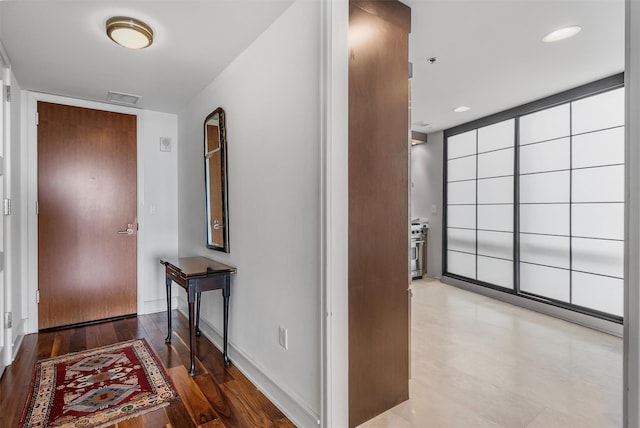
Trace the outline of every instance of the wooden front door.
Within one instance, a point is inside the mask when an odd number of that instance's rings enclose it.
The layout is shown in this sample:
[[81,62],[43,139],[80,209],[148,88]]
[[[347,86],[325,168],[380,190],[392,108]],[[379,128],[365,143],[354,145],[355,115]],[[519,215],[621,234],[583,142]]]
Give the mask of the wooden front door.
[[39,299],[39,329],[82,323],[137,313],[137,237],[136,201],[137,197],[136,116],[42,102],[38,102],[38,275]]

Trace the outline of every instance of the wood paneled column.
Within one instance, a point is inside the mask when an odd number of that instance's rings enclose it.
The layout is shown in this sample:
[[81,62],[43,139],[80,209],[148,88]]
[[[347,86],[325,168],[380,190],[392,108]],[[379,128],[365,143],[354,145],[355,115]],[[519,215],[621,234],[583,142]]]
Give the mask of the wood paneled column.
[[408,399],[409,353],[409,306],[408,291],[409,279],[408,146],[409,134],[408,35],[410,31],[410,8],[396,0],[350,0],[349,49],[349,246],[349,425],[353,427]]

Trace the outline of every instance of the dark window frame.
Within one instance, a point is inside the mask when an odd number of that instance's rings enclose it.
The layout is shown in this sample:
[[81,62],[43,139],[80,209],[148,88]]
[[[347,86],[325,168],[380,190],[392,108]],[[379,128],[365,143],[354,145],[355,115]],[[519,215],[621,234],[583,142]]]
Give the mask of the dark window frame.
[[[623,317],[614,315],[574,304],[520,291],[519,272],[520,259],[519,250],[520,244],[519,215],[519,154],[520,150],[519,137],[520,117],[529,114],[624,87],[624,73],[619,73],[614,75],[516,107],[447,129],[443,133],[443,178],[442,261],[442,276],[467,282],[527,299],[545,303],[565,309],[621,324],[623,323]],[[514,276],[513,281],[514,288],[510,289],[448,272],[447,268],[448,254],[448,226],[447,222],[448,214],[448,180],[448,139],[460,134],[511,119],[515,120],[514,133],[514,193],[513,203],[514,207],[513,226],[514,241],[513,246],[513,272]],[[477,188],[476,190],[476,236],[477,232]],[[476,157],[477,155],[477,134],[476,136]],[[478,256],[476,247],[476,259]]]

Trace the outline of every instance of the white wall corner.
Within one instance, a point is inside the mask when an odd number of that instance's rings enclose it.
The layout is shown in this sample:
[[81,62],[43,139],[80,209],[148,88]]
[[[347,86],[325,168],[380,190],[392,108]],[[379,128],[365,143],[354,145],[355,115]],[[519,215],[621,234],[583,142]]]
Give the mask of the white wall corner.
[[[244,375],[279,409],[298,427],[310,427],[317,426],[320,422],[320,417],[312,408],[293,392],[288,390],[270,373],[255,360],[240,349],[233,341],[228,340],[228,355],[233,364]],[[223,334],[205,319],[201,317],[200,322],[201,333],[222,352],[223,346]],[[185,299],[179,299],[178,311],[188,319],[188,308]]]
[[626,0],[625,21],[625,90],[626,98],[625,137],[625,194],[626,198],[625,211],[625,272],[624,279],[625,287],[623,369],[623,427],[640,427],[640,245],[640,0]]

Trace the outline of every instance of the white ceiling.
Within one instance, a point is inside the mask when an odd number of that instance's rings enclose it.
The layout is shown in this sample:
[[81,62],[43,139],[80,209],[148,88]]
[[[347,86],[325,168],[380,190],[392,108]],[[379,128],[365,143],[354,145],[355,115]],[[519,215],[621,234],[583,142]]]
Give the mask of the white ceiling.
[[[445,129],[624,71],[624,0],[405,0],[412,7],[412,32],[410,38],[410,60],[413,64],[412,95],[412,129],[427,132]],[[556,43],[544,43],[540,39],[549,32],[568,25],[580,25],[583,29],[576,37]],[[472,109],[464,113],[453,113],[452,109],[461,105],[468,105]],[[425,60],[430,57],[438,57],[437,63],[431,65]],[[426,128],[415,123],[422,121],[432,125]]]
[[[0,38],[7,51],[20,84],[25,89],[105,102],[108,90],[143,96],[138,106],[149,109],[176,113],[195,94],[209,83],[287,8],[294,0],[146,0],[124,1],[85,0],[12,0],[0,2]],[[410,59],[413,63],[412,96],[412,123],[425,121],[430,127],[412,125],[412,129],[428,132],[444,129],[620,72],[624,67],[624,0],[405,0],[412,8],[412,32],[410,38]],[[132,51],[117,46],[105,36],[104,21],[115,15],[133,16],[148,23],[156,33],[154,44],[146,50]],[[542,43],[541,37],[550,31],[569,24],[581,25],[584,29],[577,37],[553,44]],[[451,110],[458,105],[470,105],[471,111],[456,114]],[[438,61],[431,66],[425,59],[438,56]]]
[[[5,47],[20,85],[25,89],[91,100],[106,101],[107,91],[114,91],[143,96],[138,104],[141,108],[177,113],[187,101],[208,84],[245,49],[291,4],[294,0],[201,0],[161,1],[47,0],[41,1],[14,0],[0,2],[0,39]],[[120,47],[107,38],[104,25],[108,18],[119,15],[130,16],[146,22],[155,32],[154,45],[142,50],[130,50]]]

